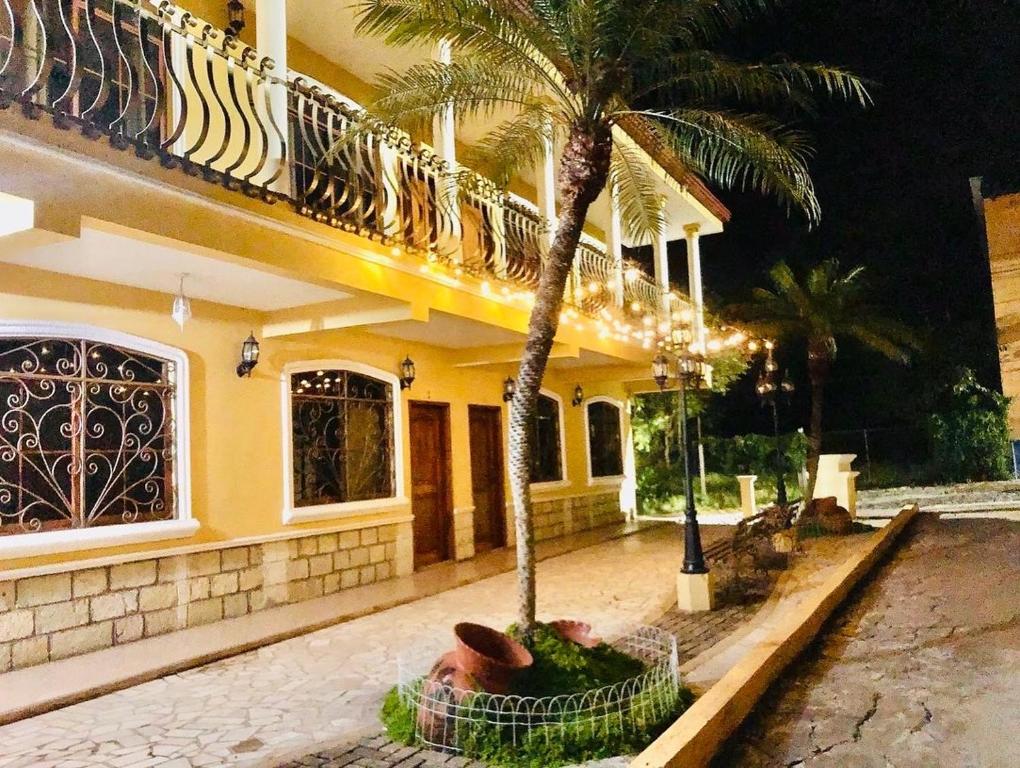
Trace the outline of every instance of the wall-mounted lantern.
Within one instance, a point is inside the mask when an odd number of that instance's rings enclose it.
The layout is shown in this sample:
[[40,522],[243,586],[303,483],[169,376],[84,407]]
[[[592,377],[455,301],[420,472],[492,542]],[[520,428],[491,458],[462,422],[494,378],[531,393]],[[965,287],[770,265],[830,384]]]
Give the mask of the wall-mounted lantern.
[[242,0],[229,0],[227,3],[227,9],[228,21],[227,30],[232,36],[237,37],[246,26],[245,15],[245,8]]
[[508,377],[504,382],[503,389],[503,402],[510,402],[513,398],[516,392],[517,386],[515,381],[512,377]]
[[241,360],[236,369],[238,377],[250,377],[252,371],[258,364],[260,353],[260,344],[251,332],[249,337],[243,342],[241,352]]
[[400,366],[401,371],[400,382],[401,390],[410,389],[416,377],[415,364],[409,356],[406,356]]
[[584,392],[582,387],[579,383],[574,390],[572,401],[572,405],[575,407],[579,406],[584,400]]
[[658,354],[652,362],[653,373],[653,377],[660,389],[664,390],[669,379],[669,362],[664,354]]

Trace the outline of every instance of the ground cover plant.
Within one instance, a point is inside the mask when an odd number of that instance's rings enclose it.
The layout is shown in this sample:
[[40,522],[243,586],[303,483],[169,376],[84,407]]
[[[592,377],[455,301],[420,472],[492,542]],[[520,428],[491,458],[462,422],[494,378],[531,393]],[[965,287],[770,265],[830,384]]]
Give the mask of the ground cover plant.
[[[464,756],[494,766],[546,768],[636,752],[648,745],[691,704],[693,697],[688,689],[664,691],[665,682],[649,685],[627,698],[625,707],[605,704],[606,700],[594,695],[580,702],[580,695],[637,678],[647,669],[643,662],[606,644],[588,649],[562,638],[547,625],[540,624],[525,642],[535,661],[531,668],[516,678],[511,694],[523,697],[560,697],[575,694],[576,709],[559,705],[551,707],[543,722],[539,716],[527,730],[494,723],[484,715],[492,707],[493,697],[485,693],[469,694],[460,702],[459,715],[468,715],[457,723],[457,744]],[[417,695],[402,696],[396,686],[388,693],[380,713],[390,739],[408,745],[416,743]]]

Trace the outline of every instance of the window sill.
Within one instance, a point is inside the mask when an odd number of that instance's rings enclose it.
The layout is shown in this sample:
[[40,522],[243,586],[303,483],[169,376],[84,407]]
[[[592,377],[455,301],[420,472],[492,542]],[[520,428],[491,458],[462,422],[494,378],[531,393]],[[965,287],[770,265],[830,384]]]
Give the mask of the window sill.
[[299,508],[285,508],[283,512],[283,522],[288,525],[354,516],[377,511],[405,508],[410,505],[410,500],[405,497],[390,497],[383,499],[377,499]]
[[571,487],[572,483],[568,480],[561,480],[533,483],[530,484],[530,488],[533,493],[542,493],[565,489]]
[[626,479],[626,475],[617,475],[615,476],[609,476],[589,478],[588,483],[589,486],[620,486]]
[[8,559],[126,545],[190,537],[195,535],[200,526],[198,520],[188,519],[104,526],[95,528],[62,530],[39,533],[16,534],[0,537],[0,559]]

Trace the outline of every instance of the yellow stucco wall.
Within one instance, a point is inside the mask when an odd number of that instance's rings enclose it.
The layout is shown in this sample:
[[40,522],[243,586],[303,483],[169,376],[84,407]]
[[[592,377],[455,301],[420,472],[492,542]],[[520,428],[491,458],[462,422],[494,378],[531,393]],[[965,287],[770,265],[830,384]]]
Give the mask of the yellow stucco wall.
[[[405,490],[411,487],[406,423],[408,399],[450,403],[454,510],[472,507],[467,404],[502,405],[502,380],[515,369],[512,365],[456,368],[451,365],[452,350],[351,330],[263,340],[261,361],[250,379],[239,379],[235,373],[241,342],[262,320],[260,313],[197,301],[193,302],[194,315],[182,332],[170,319],[168,295],[3,264],[0,297],[0,321],[48,321],[83,324],[122,332],[182,349],[189,359],[192,513],[202,526],[195,538],[0,561],[0,570],[79,560],[129,552],[154,551],[169,547],[329,526],[330,520],[286,526],[282,523],[283,497],[282,369],[287,363],[326,359],[351,360],[395,374],[404,355],[410,353],[418,367],[414,387],[400,398],[404,428],[398,439],[404,458]],[[536,497],[545,498],[607,492],[606,486],[588,486],[583,411],[569,404],[576,381],[586,381],[586,396],[607,395],[624,400],[626,396],[623,384],[590,384],[582,372],[563,375],[551,370],[545,385],[563,398],[568,485]],[[365,515],[366,522],[387,511]],[[508,417],[504,406],[504,431]]]
[[998,339],[1000,364],[1004,394],[1013,398],[1010,411],[1010,429],[1012,438],[1020,438],[1020,194],[1011,194],[984,200],[984,208]]

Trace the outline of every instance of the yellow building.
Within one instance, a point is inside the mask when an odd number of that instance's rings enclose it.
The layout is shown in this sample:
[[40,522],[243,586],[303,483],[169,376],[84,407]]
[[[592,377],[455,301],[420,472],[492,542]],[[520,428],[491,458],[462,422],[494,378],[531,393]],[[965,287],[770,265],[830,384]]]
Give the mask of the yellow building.
[[1020,192],[981,190],[981,179],[974,180],[984,222],[991,275],[1003,393],[1012,399],[1010,410],[1010,435],[1015,440],[1020,440]]
[[[0,2],[0,195],[0,672],[323,595],[514,543],[504,469],[506,381],[514,377],[556,201],[552,186],[556,147],[507,194],[457,165],[457,155],[487,128],[439,120],[428,144],[377,128],[346,142],[374,72],[450,51],[396,51],[355,36],[347,0],[249,0],[240,37],[226,37],[226,2],[195,0],[182,6],[146,0]],[[628,401],[635,389],[647,389],[655,327],[687,311],[702,330],[699,237],[720,232],[729,213],[706,189],[634,136],[661,183],[668,225],[656,241],[654,276],[625,261],[625,248],[640,245],[624,232],[612,193],[595,203],[577,259],[535,429],[534,486],[537,538],[552,538],[620,521],[635,505]],[[666,244],[687,240],[690,302],[670,287]],[[256,366],[240,365],[248,334],[260,347]]]

